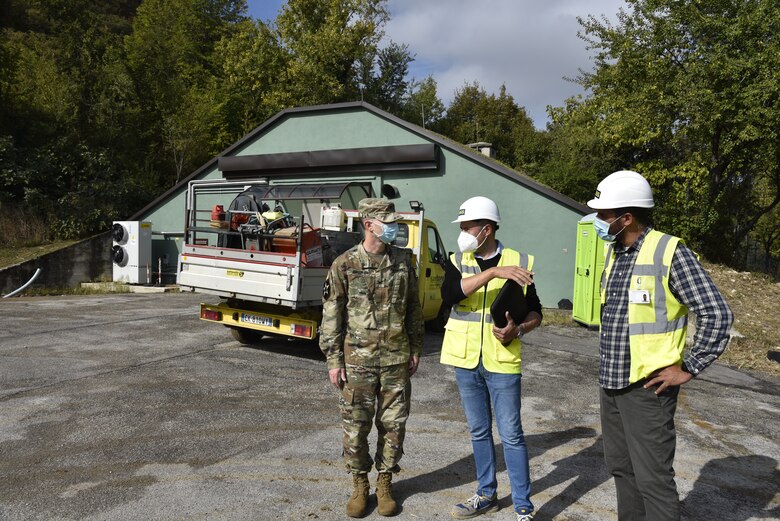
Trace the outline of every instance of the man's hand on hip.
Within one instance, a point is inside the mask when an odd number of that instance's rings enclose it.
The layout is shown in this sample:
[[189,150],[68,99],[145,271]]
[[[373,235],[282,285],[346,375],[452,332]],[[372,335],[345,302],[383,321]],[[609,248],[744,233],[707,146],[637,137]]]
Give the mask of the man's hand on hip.
[[646,389],[658,385],[654,392],[656,395],[661,393],[670,386],[679,386],[691,380],[693,376],[689,373],[684,371],[677,365],[673,365],[662,369],[651,375],[643,387]]

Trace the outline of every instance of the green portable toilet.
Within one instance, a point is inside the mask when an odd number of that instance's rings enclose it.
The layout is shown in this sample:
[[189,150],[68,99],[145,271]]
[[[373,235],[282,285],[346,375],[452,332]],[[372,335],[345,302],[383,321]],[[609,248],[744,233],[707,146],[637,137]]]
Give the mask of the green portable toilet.
[[577,223],[576,258],[572,318],[577,321],[587,326],[600,326],[600,282],[605,262],[605,241],[599,238],[594,229],[595,213],[584,217]]

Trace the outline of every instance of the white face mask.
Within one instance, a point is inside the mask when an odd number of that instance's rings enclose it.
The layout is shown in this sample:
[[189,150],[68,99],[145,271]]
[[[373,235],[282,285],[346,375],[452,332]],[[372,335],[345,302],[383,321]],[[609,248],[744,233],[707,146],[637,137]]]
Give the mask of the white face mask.
[[486,228],[483,226],[477,236],[472,235],[464,230],[461,231],[457,241],[459,249],[462,253],[473,252],[479,249],[480,246],[484,243],[487,238],[487,235],[480,243],[477,240],[478,235]]

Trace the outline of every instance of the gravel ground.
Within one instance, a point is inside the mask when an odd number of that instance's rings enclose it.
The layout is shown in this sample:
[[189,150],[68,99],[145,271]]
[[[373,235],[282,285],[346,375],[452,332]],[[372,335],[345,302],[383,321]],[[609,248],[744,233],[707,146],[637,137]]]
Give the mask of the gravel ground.
[[[197,320],[197,303],[205,297],[191,294],[125,295],[9,299],[0,304],[5,319],[0,327],[0,520],[150,520],[177,519],[240,520],[341,520],[350,489],[340,458],[340,432],[336,393],[327,382],[324,361],[315,345],[270,339],[259,348],[241,347],[224,328]],[[745,521],[780,518],[780,445],[780,379],[741,372],[717,364],[684,388],[677,410],[678,448],[676,468],[685,519]],[[616,520],[614,486],[604,470],[597,405],[597,335],[586,329],[544,327],[528,335],[524,349],[523,420],[531,457],[532,489],[538,520]],[[475,485],[468,435],[451,369],[437,363],[441,336],[428,333],[421,369],[414,378],[413,404],[401,472],[393,483],[403,508],[397,519],[449,519],[450,506],[472,495]],[[485,520],[513,520],[505,468],[499,464],[500,511]],[[381,519],[373,503],[367,519]]]

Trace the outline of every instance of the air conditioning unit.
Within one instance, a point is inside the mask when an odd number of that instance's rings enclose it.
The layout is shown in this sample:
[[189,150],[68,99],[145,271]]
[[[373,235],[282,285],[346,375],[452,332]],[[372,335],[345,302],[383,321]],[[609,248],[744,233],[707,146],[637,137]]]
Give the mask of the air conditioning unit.
[[113,264],[113,281],[134,284],[151,284],[152,258],[152,222],[130,221],[115,221],[112,226],[111,234],[113,243],[111,253]]

